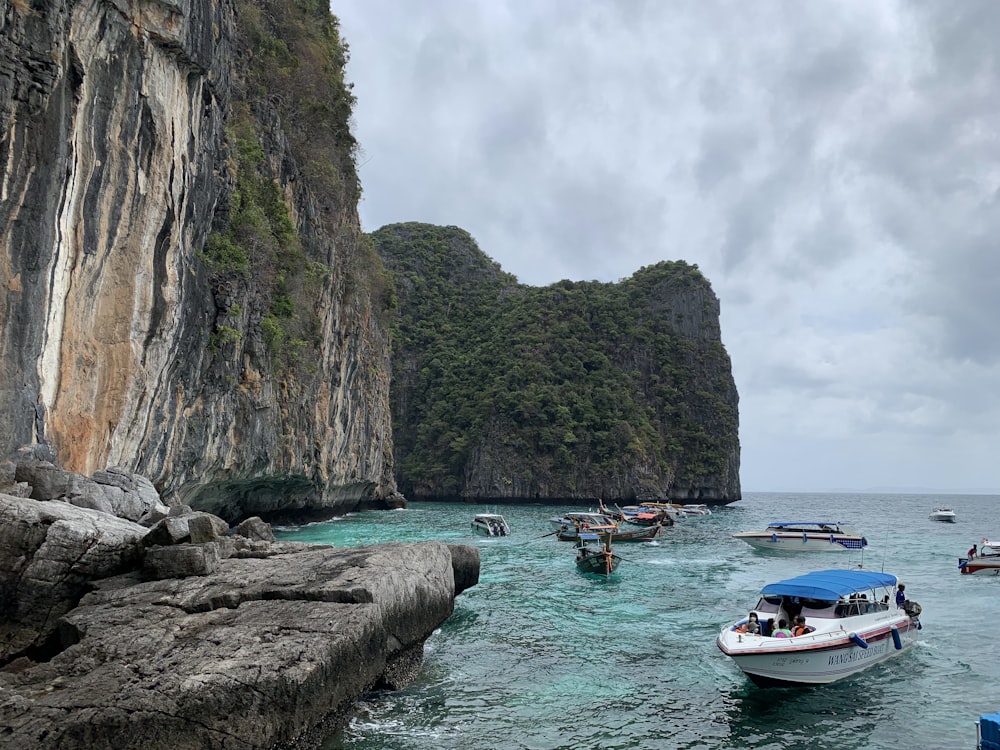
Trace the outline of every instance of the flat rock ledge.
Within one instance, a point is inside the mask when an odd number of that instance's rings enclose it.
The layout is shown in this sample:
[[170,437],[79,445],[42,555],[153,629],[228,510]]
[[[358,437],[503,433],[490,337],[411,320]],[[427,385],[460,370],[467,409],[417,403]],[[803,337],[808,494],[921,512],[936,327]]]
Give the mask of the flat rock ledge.
[[[0,669],[0,748],[49,749],[236,750],[317,747],[325,733],[340,725],[358,698],[371,689],[399,689],[410,681],[421,665],[425,640],[452,614],[456,594],[479,581],[479,556],[476,547],[428,542],[345,549],[297,543],[257,542],[253,556],[220,556],[208,574],[150,580],[148,566],[94,580],[95,564],[90,558],[86,594],[56,620],[55,633],[41,646],[6,661]],[[67,527],[86,521],[117,537],[137,535],[123,546],[137,559],[146,528],[105,517],[98,511],[45,502],[29,510],[45,518],[48,537],[33,539],[7,567],[17,569],[17,585],[0,585],[0,604],[20,612],[4,637],[11,643],[20,628],[27,628],[36,644],[45,628],[24,609],[25,593],[35,586],[25,579],[47,546],[60,543]],[[47,554],[41,581],[72,580],[76,564],[58,552]],[[23,516],[35,501],[0,495],[8,521],[14,508]],[[94,558],[101,545],[87,540],[85,545]],[[37,523],[23,532],[40,534]]]

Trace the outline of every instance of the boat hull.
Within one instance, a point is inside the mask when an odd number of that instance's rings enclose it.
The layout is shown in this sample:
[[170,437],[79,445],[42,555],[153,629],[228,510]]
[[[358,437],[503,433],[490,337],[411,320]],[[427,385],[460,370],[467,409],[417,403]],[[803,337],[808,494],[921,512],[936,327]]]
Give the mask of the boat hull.
[[489,529],[476,524],[472,524],[472,532],[479,535],[496,537],[499,536],[506,536],[509,534],[502,529],[498,531],[492,531]]
[[592,551],[588,550],[585,554],[579,555],[576,562],[577,567],[580,572],[599,575],[610,575],[616,571],[622,559],[612,553],[605,553],[598,551]]
[[819,634],[811,634],[785,639],[736,634],[730,628],[722,632],[717,642],[720,649],[729,656],[751,681],[761,687],[816,685],[829,684],[854,675],[906,651],[916,643],[919,625],[908,617],[900,617],[859,631],[849,632],[842,630]]
[[[611,543],[630,542],[642,542],[655,540],[660,533],[662,528],[660,525],[647,527],[636,527],[629,529],[618,528],[613,530],[597,529],[588,529],[582,533],[595,533],[602,538],[609,538]],[[557,540],[562,541],[578,541],[581,531],[574,528],[565,528],[557,533]]]
[[511,532],[510,528],[506,521],[502,516],[496,515],[478,515],[471,521],[471,528],[473,533],[484,536],[491,537],[509,536]]
[[864,548],[867,544],[863,537],[832,534],[774,533],[770,534],[747,532],[733,535],[756,549],[773,551],[840,552],[847,550],[855,550]]
[[964,575],[1000,576],[1000,559],[989,559],[977,558],[969,559],[960,557],[959,562],[960,573]]

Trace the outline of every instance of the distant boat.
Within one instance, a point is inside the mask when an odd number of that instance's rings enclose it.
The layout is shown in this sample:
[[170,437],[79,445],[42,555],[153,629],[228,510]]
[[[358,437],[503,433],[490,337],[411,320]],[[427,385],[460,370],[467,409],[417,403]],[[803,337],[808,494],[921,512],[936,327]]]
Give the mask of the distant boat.
[[622,507],[617,505],[612,509],[600,502],[599,507],[600,512],[604,515],[619,523],[641,526],[653,526],[657,525],[670,526],[674,525],[673,516],[678,514],[659,508],[650,508],[636,505]]
[[983,539],[975,556],[959,558],[959,568],[962,575],[985,575],[1000,576],[1000,544],[990,542],[988,539]]
[[938,507],[931,512],[928,520],[944,522],[951,522],[953,523],[957,521],[957,516],[953,509],[946,507]]
[[706,504],[683,504],[676,506],[681,515],[711,515],[711,511]]
[[890,597],[898,582],[895,575],[864,570],[835,569],[816,571],[763,586],[755,611],[761,623],[768,619],[791,621],[793,614],[803,615],[812,631],[791,637],[772,637],[741,632],[746,618],[724,628],[717,639],[717,646],[756,684],[761,687],[826,684],[848,677],[903,652],[916,644],[921,606],[908,600],[898,609]]
[[659,525],[653,526],[637,526],[629,527],[607,526],[590,526],[585,529],[579,526],[564,526],[557,533],[557,540],[562,541],[575,541],[585,534],[598,534],[602,538],[608,537],[612,542],[643,542],[655,540],[660,534],[663,527]]
[[608,576],[616,571],[622,559],[611,551],[610,540],[606,537],[602,538],[595,533],[588,532],[580,535],[577,541],[577,547],[576,566],[580,572]]
[[502,515],[489,513],[482,513],[474,516],[471,523],[472,532],[488,536],[510,536],[511,530],[508,524]]
[[867,539],[842,523],[829,521],[827,522],[773,522],[761,531],[750,531],[733,534],[734,538],[739,539],[758,549],[767,550],[798,551],[837,551],[863,549],[868,545]]
[[561,530],[564,526],[572,528],[576,526],[587,529],[591,528],[611,526],[617,528],[617,522],[611,518],[602,513],[577,511],[571,511],[558,516],[549,517],[549,524],[557,530]]

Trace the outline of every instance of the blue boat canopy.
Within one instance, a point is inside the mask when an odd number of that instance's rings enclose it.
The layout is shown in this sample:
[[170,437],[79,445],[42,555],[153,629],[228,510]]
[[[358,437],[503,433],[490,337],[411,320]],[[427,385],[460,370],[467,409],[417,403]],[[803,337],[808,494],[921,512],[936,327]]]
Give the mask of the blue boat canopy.
[[800,521],[796,522],[773,522],[768,524],[768,528],[780,528],[792,526],[792,527],[809,525],[807,526],[839,526],[845,524],[841,520],[840,522],[828,521],[824,522],[816,521]]
[[761,591],[762,595],[791,596],[829,601],[833,601],[856,592],[866,591],[880,587],[894,587],[897,582],[896,576],[887,573],[859,570],[834,569],[813,572],[767,585]]

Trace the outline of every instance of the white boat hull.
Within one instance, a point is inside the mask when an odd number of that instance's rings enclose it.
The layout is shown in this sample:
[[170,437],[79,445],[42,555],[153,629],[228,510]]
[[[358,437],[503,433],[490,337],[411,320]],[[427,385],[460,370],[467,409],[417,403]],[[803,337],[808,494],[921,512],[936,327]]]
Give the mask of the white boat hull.
[[[851,623],[857,630],[849,631],[843,629],[813,633],[791,638],[775,638],[736,633],[732,628],[724,629],[718,638],[717,644],[755,684],[763,687],[828,684],[851,676],[889,659],[911,648],[917,641],[918,623],[897,609],[898,614],[886,613],[875,622],[872,616],[863,616],[852,620],[870,620],[869,624]],[[852,633],[867,644],[867,649],[851,638]]]
[[838,552],[861,549],[865,546],[864,538],[833,534],[806,534],[797,532],[764,534],[760,533],[745,532],[732,535],[736,538],[740,539],[756,549],[767,550],[817,552],[823,551]]
[[929,520],[933,521],[954,523],[958,520],[956,514],[952,513],[933,513],[929,515]]

